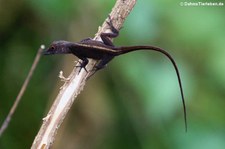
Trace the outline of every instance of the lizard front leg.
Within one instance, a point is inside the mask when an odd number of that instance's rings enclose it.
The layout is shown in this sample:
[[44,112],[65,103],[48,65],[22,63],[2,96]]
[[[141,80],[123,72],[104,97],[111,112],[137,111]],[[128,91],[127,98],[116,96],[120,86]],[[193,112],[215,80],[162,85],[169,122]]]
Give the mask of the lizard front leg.
[[81,64],[75,67],[80,67],[79,73],[83,67],[87,73],[88,72],[86,68],[87,63],[88,65],[89,60],[86,58],[80,57],[78,58],[82,60],[82,62],[78,61],[79,64]]

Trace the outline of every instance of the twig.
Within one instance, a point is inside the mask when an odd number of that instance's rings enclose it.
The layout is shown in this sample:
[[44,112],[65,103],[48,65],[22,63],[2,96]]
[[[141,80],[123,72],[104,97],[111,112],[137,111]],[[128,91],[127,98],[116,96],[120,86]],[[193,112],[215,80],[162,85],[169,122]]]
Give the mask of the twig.
[[17,96],[15,101],[7,116],[2,125],[0,129],[0,138],[1,136],[8,126],[9,123],[19,103],[25,91],[30,80],[37,65],[42,54],[43,49],[44,51],[45,46],[43,45],[41,45],[36,55],[35,59],[29,72],[27,77],[26,78],[18,95]]
[[[33,143],[31,148],[34,149],[46,149],[50,148],[53,143],[56,134],[58,129],[63,121],[68,111],[71,107],[76,97],[80,92],[83,88],[87,79],[87,77],[91,74],[83,69],[79,72],[80,67],[79,69],[75,67],[70,75],[65,81],[64,85],[59,89],[61,89],[52,106],[49,112],[45,118],[43,119],[43,123]],[[117,1],[110,15],[113,21],[113,25],[114,25],[116,29],[120,29],[125,19],[128,15],[134,6],[136,2],[136,0],[117,0]],[[101,40],[101,39],[99,35],[104,32],[109,32],[110,30],[108,25],[105,20],[102,26],[103,27],[100,27],[94,39],[97,40]],[[86,65],[87,70],[92,70],[97,62],[96,60],[90,60],[87,66]],[[61,78],[64,78],[61,73]]]

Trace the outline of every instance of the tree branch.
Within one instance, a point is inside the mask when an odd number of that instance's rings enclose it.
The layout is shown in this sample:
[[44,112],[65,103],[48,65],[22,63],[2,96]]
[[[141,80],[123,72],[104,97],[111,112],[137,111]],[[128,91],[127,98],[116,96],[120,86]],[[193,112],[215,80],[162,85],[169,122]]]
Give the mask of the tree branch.
[[14,114],[17,107],[27,87],[35,69],[39,61],[42,54],[43,49],[44,51],[45,46],[43,45],[41,45],[36,55],[35,59],[29,72],[28,75],[25,80],[20,90],[19,94],[18,94],[14,103],[10,110],[10,111],[4,121],[0,129],[0,137],[7,128],[13,115]]
[[[91,73],[90,71],[86,72],[83,68],[79,74],[79,70],[80,68],[75,67],[71,73],[68,78],[64,78],[60,72],[60,78],[65,81],[64,85],[61,87],[59,93],[54,102],[49,112],[45,118],[43,118],[43,123],[33,143],[31,148],[34,149],[46,149],[50,148],[53,143],[56,134],[58,129],[63,121],[68,111],[71,107],[78,94],[81,92],[85,84],[88,77]],[[119,30],[124,22],[129,13],[130,13],[136,2],[136,0],[117,0],[117,1],[110,14],[111,17],[115,28]],[[109,26],[108,25],[105,20],[101,28],[100,26],[99,29],[94,39],[97,40],[101,40],[100,35],[101,33],[106,32],[110,32]],[[88,71],[89,70],[92,70],[97,63],[99,61],[93,60],[91,59],[86,67]]]

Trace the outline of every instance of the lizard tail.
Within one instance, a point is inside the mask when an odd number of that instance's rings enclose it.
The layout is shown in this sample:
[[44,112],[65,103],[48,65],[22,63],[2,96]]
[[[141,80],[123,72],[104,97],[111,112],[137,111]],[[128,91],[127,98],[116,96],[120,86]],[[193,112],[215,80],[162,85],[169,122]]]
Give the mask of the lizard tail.
[[182,100],[183,107],[184,113],[185,129],[187,132],[187,119],[186,108],[184,96],[182,85],[180,74],[177,66],[175,61],[171,55],[166,51],[165,50],[158,47],[152,46],[132,46],[130,47],[118,47],[118,49],[116,53],[118,53],[115,55],[120,55],[130,52],[140,50],[150,50],[159,52],[165,55],[172,63],[176,72],[177,76],[180,89]]

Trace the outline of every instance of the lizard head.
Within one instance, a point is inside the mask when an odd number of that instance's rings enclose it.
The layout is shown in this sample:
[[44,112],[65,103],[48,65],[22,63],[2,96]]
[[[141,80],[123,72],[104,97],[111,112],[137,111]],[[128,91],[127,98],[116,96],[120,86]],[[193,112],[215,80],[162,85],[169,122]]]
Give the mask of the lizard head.
[[60,54],[66,54],[71,53],[71,51],[69,47],[70,47],[69,44],[70,46],[70,42],[66,41],[65,41],[59,40],[61,41],[54,41],[47,50],[42,53],[45,55]]

